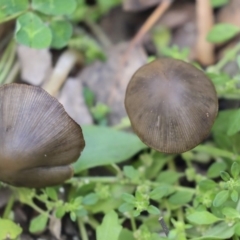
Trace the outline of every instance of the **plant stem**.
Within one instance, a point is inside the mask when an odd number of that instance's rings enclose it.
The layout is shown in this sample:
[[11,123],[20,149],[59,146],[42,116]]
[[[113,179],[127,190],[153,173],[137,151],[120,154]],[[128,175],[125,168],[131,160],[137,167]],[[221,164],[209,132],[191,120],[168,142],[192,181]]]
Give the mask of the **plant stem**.
[[240,156],[238,155],[236,155],[231,152],[217,148],[213,146],[205,145],[200,145],[193,149],[193,151],[194,151],[206,153],[213,157],[225,157],[230,159],[234,161],[238,161],[240,160]]
[[101,43],[104,48],[107,49],[112,46],[112,44],[108,37],[107,36],[101,28],[102,27],[99,27],[96,23],[91,20],[87,18],[84,21],[86,25],[90,28],[93,33]]
[[11,195],[6,207],[5,208],[3,215],[4,220],[5,219],[8,219],[12,208],[15,200],[14,194]]
[[131,226],[134,233],[137,229],[135,219],[131,213],[130,218]]
[[13,64],[15,56],[15,48],[16,46],[14,41],[12,40],[9,44],[7,48],[4,53],[0,63],[0,72],[1,70],[0,79],[0,83],[2,84],[7,76]]
[[[89,182],[96,183],[115,183],[121,181],[121,179],[117,177],[82,177],[76,178],[76,177],[66,182],[69,183],[80,182],[91,183]],[[195,189],[187,187],[179,186],[173,186],[176,190],[183,191],[187,191],[193,193],[195,193]],[[148,181],[148,183],[152,186],[156,187],[162,184],[159,183],[157,182]],[[137,185],[133,183],[126,183],[127,186],[127,184],[132,185]]]
[[93,217],[92,216],[88,216],[87,220],[86,221],[92,228],[96,230],[96,229],[99,225],[98,221]]
[[208,68],[211,69],[212,69],[216,71],[216,72],[220,72],[221,69],[230,61],[231,61],[240,50],[240,43],[237,44],[230,50],[226,52],[223,58],[221,58],[221,60],[215,65]]
[[81,239],[84,240],[89,240],[86,229],[85,225],[82,219],[83,218],[79,218],[77,219],[79,230],[81,235]]
[[18,61],[16,61],[8,75],[9,76],[6,76],[4,83],[6,84],[14,82],[17,76],[20,71],[20,65]]
[[41,214],[46,215],[49,217],[51,217],[48,212],[43,210],[36,205],[32,202],[33,203],[27,203],[27,205],[28,205]]

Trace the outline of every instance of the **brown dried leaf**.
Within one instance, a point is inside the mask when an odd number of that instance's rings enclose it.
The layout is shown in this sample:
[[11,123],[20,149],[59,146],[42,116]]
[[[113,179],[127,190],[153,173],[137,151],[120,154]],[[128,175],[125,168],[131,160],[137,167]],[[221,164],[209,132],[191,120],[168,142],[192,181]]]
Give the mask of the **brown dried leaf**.
[[126,88],[129,81],[132,76],[137,69],[147,62],[147,57],[142,47],[136,47],[126,54],[130,43],[122,43],[109,48],[107,54],[107,62],[96,62],[90,66],[85,68],[80,74],[79,77],[83,83],[92,90],[95,94],[97,102],[103,103],[107,105],[112,109],[109,115],[109,124],[117,124],[122,118],[126,116],[126,113],[124,105],[124,101]]
[[51,233],[56,239],[60,240],[61,238],[61,230],[62,226],[61,219],[56,218],[53,214],[52,217],[50,219],[49,225],[49,229]]
[[147,0],[149,1],[143,0],[124,0],[123,5],[123,9],[126,11],[141,11],[147,9],[156,5],[160,3],[163,0]]
[[64,85],[58,98],[59,102],[62,103],[66,111],[69,115],[71,117],[80,125],[92,124],[92,118],[86,106],[83,96],[82,84],[80,80],[78,79],[73,78],[69,78]]
[[25,81],[33,85],[34,85],[38,86],[42,84],[44,80],[48,78],[50,76],[52,69],[52,58],[50,53],[48,49],[41,49],[43,50],[34,49],[21,45],[19,45],[17,49],[19,60],[21,67],[21,78]]

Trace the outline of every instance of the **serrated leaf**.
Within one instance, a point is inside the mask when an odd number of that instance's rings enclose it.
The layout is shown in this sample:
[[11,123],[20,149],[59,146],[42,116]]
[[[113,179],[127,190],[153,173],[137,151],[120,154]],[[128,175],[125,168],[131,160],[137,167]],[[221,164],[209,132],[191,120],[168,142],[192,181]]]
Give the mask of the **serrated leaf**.
[[46,193],[48,196],[49,197],[53,200],[55,200],[55,202],[58,198],[58,196],[56,190],[53,188],[48,187],[48,188],[45,189]]
[[220,220],[219,218],[207,211],[196,211],[192,213],[187,216],[187,219],[191,222],[198,225],[209,225],[214,223]]
[[73,29],[72,25],[70,22],[64,21],[51,21],[49,26],[51,30],[52,34],[52,38],[51,47],[58,49],[60,49],[64,47],[68,44],[68,42],[72,35]]
[[33,9],[48,15],[66,15],[70,14],[74,12],[77,6],[77,4],[75,0],[43,0],[32,0],[32,7]]
[[48,219],[48,216],[45,214],[41,214],[31,220],[29,230],[32,233],[36,233],[42,231],[46,228]]
[[27,0],[0,0],[0,22],[2,22],[6,20],[11,19],[11,17],[13,17],[17,16],[27,10],[29,6],[29,1]]
[[240,222],[238,222],[235,226],[234,231],[237,236],[240,236]]
[[239,125],[240,119],[240,110],[235,110],[234,114],[232,116],[230,120],[229,118],[228,127],[229,125],[227,133],[228,136],[232,136],[238,132],[240,131],[240,123]]
[[56,209],[56,213],[55,214],[57,218],[61,218],[65,215],[66,211],[64,206],[61,206]]
[[162,197],[167,196],[175,190],[169,185],[164,185],[159,187],[158,187],[154,189],[150,192],[149,197],[154,200],[160,200]]
[[227,168],[227,166],[225,162],[216,162],[214,163],[208,168],[207,175],[209,178],[214,178],[220,176],[220,172],[226,170]]
[[52,35],[50,30],[36,14],[29,12],[17,18],[17,27],[15,33],[16,40],[20,43],[26,46],[33,48],[40,49],[47,48],[51,45]]
[[221,43],[225,42],[229,40],[238,34],[240,31],[239,27],[226,23],[218,23],[220,24],[215,24],[214,26],[208,34],[207,36],[207,40],[212,43]]
[[118,240],[136,240],[134,237],[133,232],[129,230],[124,228],[121,232]]
[[198,183],[200,184],[198,184],[201,191],[207,191],[212,189],[216,187],[217,186],[216,182],[212,181],[214,180],[207,179],[205,180],[203,180]]
[[169,201],[171,204],[176,205],[183,205],[191,201],[193,196],[193,193],[192,192],[184,191],[177,191],[177,192],[170,196]]
[[123,171],[126,177],[130,178],[132,180],[137,180],[140,176],[139,172],[133,167],[131,166],[124,166]]
[[199,237],[191,239],[192,240],[211,240],[224,239],[229,239],[233,236],[234,232],[234,224],[233,226],[229,226],[229,224],[224,222],[223,222],[216,224],[211,227],[204,233],[202,237]]
[[236,162],[234,162],[231,167],[231,173],[234,179],[236,180],[238,178],[240,171],[240,167],[238,163]]
[[156,207],[152,205],[150,205],[147,209],[148,213],[150,214],[159,215],[160,214],[160,210]]
[[225,203],[229,196],[229,191],[225,190],[223,190],[219,192],[215,197],[213,201],[213,205],[214,207],[218,207],[222,205],[224,203]]
[[240,213],[235,209],[230,207],[226,207],[222,209],[223,216],[224,214],[226,217],[233,218],[238,218],[240,215]]
[[119,210],[121,212],[128,212],[133,211],[134,207],[134,204],[129,203],[125,202],[127,203],[122,203],[124,204],[120,205]]
[[97,233],[97,240],[104,240],[109,239],[114,240],[118,240],[119,237],[122,229],[122,227],[119,222],[118,217],[118,215],[113,211],[111,211],[104,216],[102,224],[99,226],[98,226],[96,231]]
[[235,190],[234,189],[231,193],[231,196],[230,196],[233,202],[237,202],[239,197],[238,192]]
[[140,151],[147,148],[134,134],[118,131],[108,127],[92,126],[84,126],[82,127],[84,138],[85,138],[86,146],[79,159],[74,165],[74,170],[76,174],[86,169],[98,166],[102,166],[125,161]]
[[96,204],[99,198],[97,194],[93,193],[91,193],[89,194],[82,199],[82,203],[85,205],[92,205]]
[[231,177],[230,176],[227,172],[223,171],[221,171],[220,174],[221,178],[226,182],[230,180]]
[[75,212],[70,212],[70,217],[73,222],[75,222],[77,218],[77,217]]
[[171,170],[165,170],[167,171],[162,171],[157,178],[157,181],[163,183],[173,184],[182,176],[184,175],[181,173],[176,172]]
[[1,228],[0,235],[0,239],[16,239],[22,232],[22,228],[18,225],[12,221],[7,219],[0,219],[0,230]]
[[135,200],[136,201],[134,196],[130,194],[126,193],[123,193],[122,196],[122,198],[125,202],[133,204],[134,202],[135,204]]

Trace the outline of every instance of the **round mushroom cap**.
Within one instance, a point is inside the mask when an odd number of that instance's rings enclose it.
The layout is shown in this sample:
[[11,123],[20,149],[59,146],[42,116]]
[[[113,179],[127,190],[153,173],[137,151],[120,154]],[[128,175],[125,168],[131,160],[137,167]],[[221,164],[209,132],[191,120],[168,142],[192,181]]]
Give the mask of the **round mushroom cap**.
[[209,134],[212,126],[217,115],[218,109],[218,98],[214,87],[211,81],[206,77],[204,73],[193,66],[180,60],[176,60],[168,58],[162,58],[154,61],[141,67],[133,76],[128,85],[125,98],[125,104],[126,110],[131,122],[132,127],[135,132],[144,143],[150,147],[160,152],[167,153],[181,153],[189,150],[193,148],[203,141]]
[[37,188],[57,185],[62,183],[73,175],[73,171],[70,165],[78,159],[85,145],[81,127],[73,120],[68,115],[61,104],[53,97],[40,87],[30,86],[22,84],[7,84],[0,87],[0,181],[16,186],[29,187]]

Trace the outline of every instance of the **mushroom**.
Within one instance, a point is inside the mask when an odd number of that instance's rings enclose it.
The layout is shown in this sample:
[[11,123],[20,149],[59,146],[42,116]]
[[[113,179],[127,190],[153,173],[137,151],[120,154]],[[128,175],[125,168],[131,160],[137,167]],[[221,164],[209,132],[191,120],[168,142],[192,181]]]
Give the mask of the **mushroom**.
[[77,160],[85,145],[81,127],[68,116],[63,107],[57,100],[40,87],[30,86],[22,84],[7,84],[0,87],[0,180],[11,185],[37,188],[56,185],[60,184],[72,176],[73,172],[70,164]]
[[181,153],[189,150],[195,147],[209,135],[210,131],[218,112],[218,98],[214,87],[211,81],[206,77],[204,73],[193,66],[180,60],[176,60],[168,58],[162,58],[145,65],[138,70],[133,76],[128,85],[125,98],[125,105],[132,127],[135,132],[144,143],[155,150],[166,153]]

